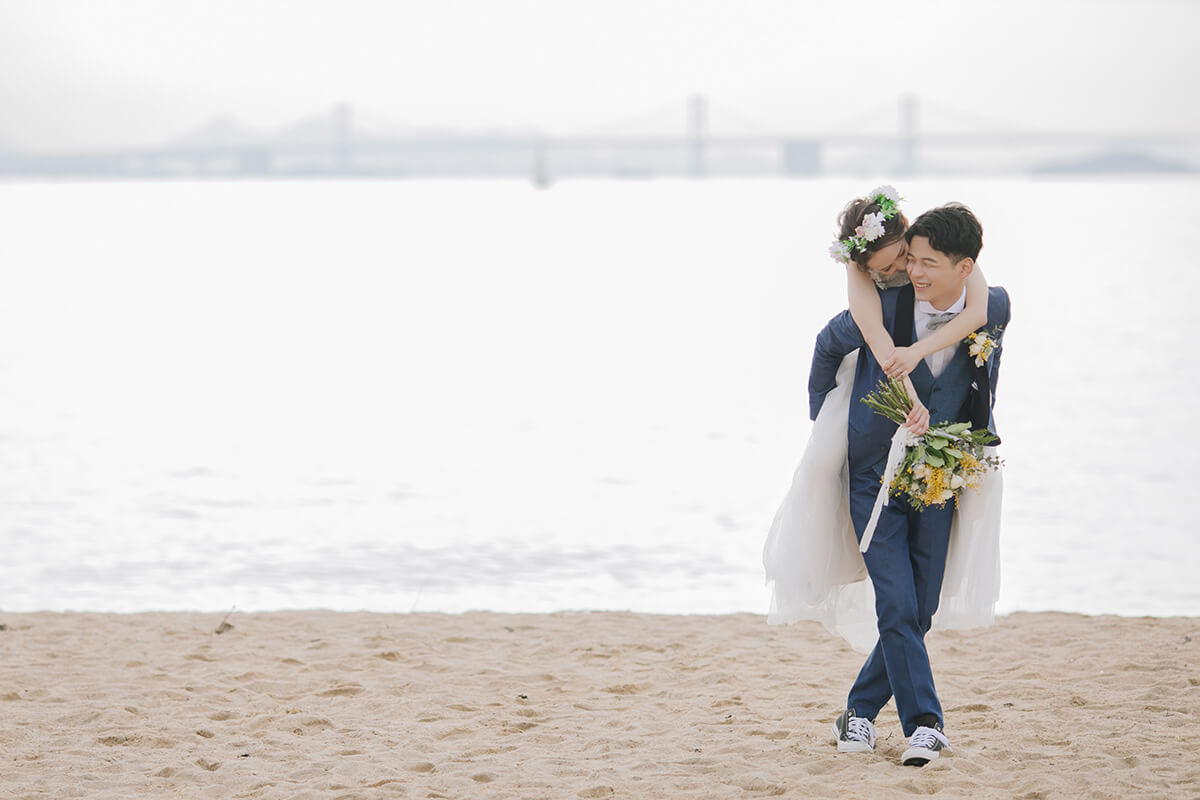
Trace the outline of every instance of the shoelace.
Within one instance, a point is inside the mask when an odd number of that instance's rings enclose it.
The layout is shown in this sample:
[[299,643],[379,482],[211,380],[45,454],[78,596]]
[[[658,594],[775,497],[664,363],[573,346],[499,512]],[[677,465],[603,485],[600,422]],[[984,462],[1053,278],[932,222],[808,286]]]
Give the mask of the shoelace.
[[848,720],[847,731],[847,738],[852,740],[865,742],[874,747],[876,735],[874,727],[870,721],[864,718],[852,717]]
[[947,739],[943,733],[934,728],[922,726],[918,727],[910,739],[910,747],[932,749],[936,741],[939,742],[948,750],[952,749]]

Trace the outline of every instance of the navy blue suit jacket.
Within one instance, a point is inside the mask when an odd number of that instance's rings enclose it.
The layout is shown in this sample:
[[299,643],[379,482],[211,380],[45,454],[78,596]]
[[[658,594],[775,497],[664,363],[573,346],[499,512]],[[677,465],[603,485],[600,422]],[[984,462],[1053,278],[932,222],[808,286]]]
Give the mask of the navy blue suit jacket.
[[[856,348],[859,352],[849,412],[848,449],[851,475],[866,470],[881,476],[891,440],[898,426],[860,402],[886,377],[866,345],[861,333],[848,311],[844,311],[829,322],[817,337],[809,379],[810,415],[815,420],[828,392],[834,387],[836,373],[843,358]],[[936,380],[923,360],[910,376],[920,398],[929,409],[932,423],[970,421],[970,404],[973,384],[972,363],[966,344],[961,344],[941,375]],[[990,383],[987,412],[989,430],[996,434],[995,420],[991,415],[1001,360],[1003,331],[1010,319],[1010,301],[1007,293],[1002,287],[990,287],[987,325],[981,329],[993,333],[999,329],[998,344],[985,366]],[[896,337],[896,322],[899,303],[913,303],[912,286],[880,290],[884,325],[896,341],[916,341],[915,330],[909,330],[908,336]]]

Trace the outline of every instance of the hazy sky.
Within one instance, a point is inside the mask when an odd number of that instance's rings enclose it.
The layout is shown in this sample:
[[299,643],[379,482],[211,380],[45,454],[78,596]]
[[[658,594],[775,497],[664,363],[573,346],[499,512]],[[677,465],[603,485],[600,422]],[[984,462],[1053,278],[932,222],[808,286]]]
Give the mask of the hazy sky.
[[217,115],[233,116],[250,128],[268,131],[345,101],[367,122],[419,128],[519,128],[553,133],[683,131],[686,97],[699,92],[711,99],[713,130],[828,131],[859,127],[894,130],[898,98],[909,91],[921,97],[921,125],[930,130],[1200,129],[1199,3],[1182,0],[1062,0],[851,2],[661,0],[0,0],[0,141],[33,151],[154,144],[180,136]]

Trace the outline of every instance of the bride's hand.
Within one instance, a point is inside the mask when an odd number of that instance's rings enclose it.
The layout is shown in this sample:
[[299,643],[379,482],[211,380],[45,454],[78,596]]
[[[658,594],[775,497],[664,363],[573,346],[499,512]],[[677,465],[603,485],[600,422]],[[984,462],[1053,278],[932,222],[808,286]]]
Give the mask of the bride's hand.
[[910,346],[895,348],[881,365],[884,373],[893,378],[900,378],[911,373],[921,360],[921,356]]
[[922,436],[928,431],[930,422],[930,413],[924,405],[919,402],[912,407],[906,419],[905,426],[916,436]]

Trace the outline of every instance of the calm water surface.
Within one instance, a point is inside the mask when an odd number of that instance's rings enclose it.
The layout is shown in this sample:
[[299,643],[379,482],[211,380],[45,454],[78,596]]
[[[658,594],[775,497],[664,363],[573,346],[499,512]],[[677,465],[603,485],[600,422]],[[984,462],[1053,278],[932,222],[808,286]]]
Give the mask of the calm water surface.
[[[844,305],[844,278],[825,253],[841,203],[881,180],[805,182],[576,182],[541,191],[517,182],[0,183],[0,270],[0,542],[0,608],[125,610],[317,607],[384,610],[619,608],[672,613],[766,611],[759,552],[808,433],[806,378],[814,333]],[[1185,248],[1162,248],[1172,230],[1198,230],[1197,181],[926,181],[900,185],[910,214],[952,198],[970,203],[985,224],[984,274],[1014,296],[997,409],[1007,462],[1001,610],[1049,609],[1128,614],[1200,614],[1200,531],[1191,508],[1197,493],[1183,450],[1197,413],[1190,288],[1200,260]]]

